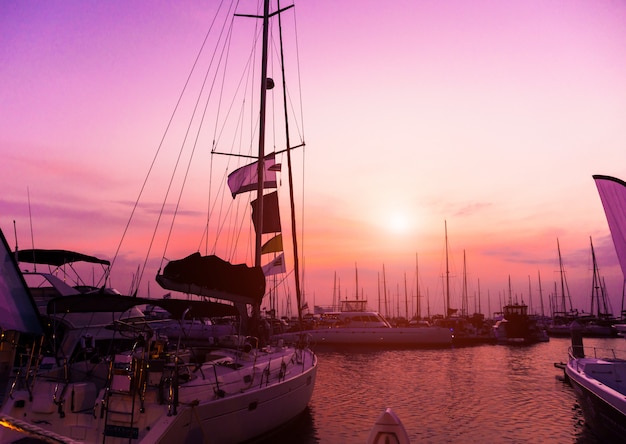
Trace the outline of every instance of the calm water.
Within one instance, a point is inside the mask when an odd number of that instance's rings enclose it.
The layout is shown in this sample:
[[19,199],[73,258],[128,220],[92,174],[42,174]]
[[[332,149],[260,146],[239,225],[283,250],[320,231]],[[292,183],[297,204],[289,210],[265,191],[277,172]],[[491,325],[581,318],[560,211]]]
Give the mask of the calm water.
[[[488,345],[455,349],[345,352],[317,350],[319,368],[315,391],[307,413],[265,441],[275,443],[364,443],[375,420],[387,407],[391,407],[402,421],[413,443],[457,443],[486,442],[509,443],[566,443],[595,444],[599,442],[585,425],[583,416],[571,388],[560,380],[564,372],[554,367],[554,362],[565,362],[570,339],[565,338],[551,338],[550,342],[526,347]],[[625,339],[585,339],[585,346],[626,349]]]

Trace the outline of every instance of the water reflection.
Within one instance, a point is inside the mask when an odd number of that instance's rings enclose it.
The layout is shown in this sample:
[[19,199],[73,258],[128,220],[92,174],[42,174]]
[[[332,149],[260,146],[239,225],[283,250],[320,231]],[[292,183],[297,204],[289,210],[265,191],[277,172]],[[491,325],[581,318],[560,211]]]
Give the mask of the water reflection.
[[318,351],[319,367],[317,383],[310,407],[303,416],[265,441],[275,443],[364,443],[374,422],[387,407],[392,407],[405,426],[412,443],[466,443],[470,442],[563,443],[594,444],[599,443],[586,425],[572,389],[559,379],[563,373],[553,365],[566,359],[569,340],[554,338],[549,342],[526,347],[491,345],[434,350],[367,351]]

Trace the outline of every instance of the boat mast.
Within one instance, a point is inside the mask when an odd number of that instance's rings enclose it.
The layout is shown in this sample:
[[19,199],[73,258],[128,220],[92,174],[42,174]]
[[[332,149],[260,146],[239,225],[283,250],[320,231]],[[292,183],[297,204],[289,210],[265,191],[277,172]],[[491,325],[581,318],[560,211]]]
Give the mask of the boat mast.
[[358,274],[358,269],[356,261],[355,264],[355,270],[356,288],[356,300],[359,300],[359,291]]
[[409,316],[408,299],[408,294],[407,281],[406,272],[405,271],[404,276],[405,304],[405,314],[407,321],[409,320]]
[[420,300],[421,294],[420,296],[419,276],[418,259],[418,255],[416,252],[416,296],[417,300],[416,307],[416,317],[417,319],[421,319],[421,313]]
[[528,311],[531,315],[533,312],[532,298],[531,287],[531,278],[529,274],[528,276],[529,293],[528,298]]
[[[295,212],[295,203],[293,181],[291,153],[291,149],[289,133],[288,114],[288,108],[286,88],[286,82],[283,46],[281,13],[283,12],[280,7],[280,1],[277,1],[281,63],[281,70],[283,89],[283,103],[285,126],[285,133],[286,149],[288,168],[289,195],[290,199],[291,221],[292,240],[294,259],[294,273],[296,294],[296,298],[298,305],[298,316],[300,321],[302,321],[302,295],[300,278],[299,261]],[[292,5],[284,9],[292,8]],[[266,0],[267,5],[270,0]],[[358,286],[357,288],[357,297],[358,295]]]
[[544,307],[542,293],[542,288],[541,283],[540,272],[538,269],[538,275],[539,289],[539,293],[541,309],[541,316],[544,317],[545,315],[544,311]]
[[387,295],[386,282],[385,267],[383,263],[383,290],[384,302],[384,306],[385,314],[384,312],[385,317],[388,317],[388,312]]
[[609,311],[607,306],[604,288],[600,275],[596,257],[591,237],[590,238],[593,268],[592,287],[591,308],[590,313],[594,315],[594,301],[597,309],[596,315],[598,318],[605,317]]
[[466,254],[464,249],[463,254],[463,299],[462,316],[469,316],[469,306],[468,293],[467,282],[466,259]]
[[450,300],[449,279],[449,269],[448,252],[448,248],[447,225],[447,221],[444,220],[445,236],[446,270],[446,311],[445,316],[447,319],[450,315]]
[[[560,246],[558,238],[557,239],[557,245],[559,260],[560,271],[561,277],[562,302],[562,312],[567,313],[566,303],[565,288],[565,281],[564,270],[561,253],[560,250]],[[571,303],[571,298],[570,300],[570,311],[574,311]]]
[[259,129],[258,159],[257,168],[257,176],[258,180],[257,185],[257,218],[256,222],[257,229],[255,235],[255,266],[261,267],[261,255],[263,224],[263,218],[264,168],[266,121],[266,100],[268,83],[267,74],[268,43],[269,35],[269,0],[265,0],[264,4],[262,42],[261,75]]

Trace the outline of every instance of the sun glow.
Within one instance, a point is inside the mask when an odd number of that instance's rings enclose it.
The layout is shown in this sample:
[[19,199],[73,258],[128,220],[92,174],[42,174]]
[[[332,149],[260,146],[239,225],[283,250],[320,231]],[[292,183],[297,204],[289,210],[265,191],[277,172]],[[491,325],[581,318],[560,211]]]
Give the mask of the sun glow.
[[402,234],[407,232],[409,228],[410,224],[409,218],[406,214],[398,212],[394,212],[389,215],[388,223],[387,221],[388,229],[392,232],[398,234]]

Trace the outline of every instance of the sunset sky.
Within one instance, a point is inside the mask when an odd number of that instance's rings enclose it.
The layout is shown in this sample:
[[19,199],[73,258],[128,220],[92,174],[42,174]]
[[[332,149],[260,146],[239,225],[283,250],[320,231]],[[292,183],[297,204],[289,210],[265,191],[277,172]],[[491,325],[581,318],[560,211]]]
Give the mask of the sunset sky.
[[[331,304],[335,274],[343,297],[354,298],[357,269],[359,292],[376,308],[384,268],[388,296],[404,305],[405,277],[409,295],[415,295],[417,256],[423,314],[428,300],[431,313],[443,313],[443,276],[446,271],[444,226],[447,222],[452,305],[459,307],[465,254],[470,307],[473,312],[480,282],[481,312],[495,311],[508,296],[509,276],[513,297],[528,302],[530,289],[534,310],[539,311],[539,273],[545,309],[559,279],[558,240],[574,307],[589,312],[591,287],[591,236],[615,314],[619,313],[623,280],[592,174],[626,177],[626,3],[612,0],[450,1],[345,1],[311,0],[298,2],[295,9],[306,148],[304,159],[304,202],[303,245],[306,298],[310,306]],[[212,20],[215,1],[8,1],[0,2],[0,151],[2,155],[0,226],[12,247],[16,222],[19,248],[62,248],[106,258],[114,256],[135,201],[187,75]],[[125,292],[145,253],[122,247],[112,273],[112,285]],[[175,253],[184,256],[198,249],[200,226]],[[152,271],[148,271],[142,291],[161,297]],[[244,1],[238,10],[254,11],[255,5]],[[152,251],[158,264],[162,252]]]

